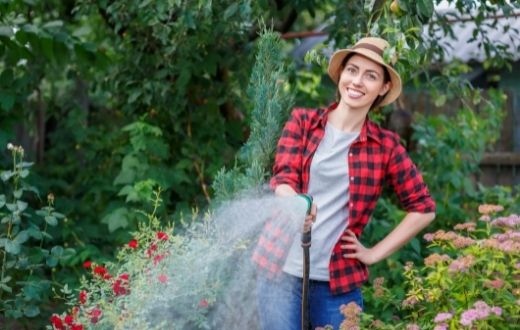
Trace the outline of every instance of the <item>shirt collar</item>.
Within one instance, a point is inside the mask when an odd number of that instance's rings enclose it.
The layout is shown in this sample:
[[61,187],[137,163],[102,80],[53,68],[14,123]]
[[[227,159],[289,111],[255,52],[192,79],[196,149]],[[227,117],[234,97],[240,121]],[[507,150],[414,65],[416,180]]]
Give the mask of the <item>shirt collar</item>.
[[[381,144],[381,140],[378,133],[380,128],[373,122],[367,116],[365,120],[359,136],[359,140],[363,142],[370,138],[377,142]],[[327,122],[328,114],[332,111],[337,108],[338,104],[336,101],[326,108],[319,109],[319,118],[313,126],[312,124],[312,128],[316,128],[319,124],[323,129]]]

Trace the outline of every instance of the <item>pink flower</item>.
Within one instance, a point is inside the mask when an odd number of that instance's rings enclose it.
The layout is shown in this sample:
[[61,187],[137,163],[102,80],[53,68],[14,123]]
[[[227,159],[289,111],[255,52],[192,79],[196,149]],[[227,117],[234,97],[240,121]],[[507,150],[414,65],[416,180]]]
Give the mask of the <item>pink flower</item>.
[[406,328],[406,330],[420,330],[420,327],[416,324],[408,324]]
[[503,287],[504,283],[504,281],[500,279],[496,279],[494,280],[487,280],[484,284],[485,287],[499,289]]
[[433,330],[446,330],[448,329],[447,324],[443,323],[439,324],[437,324]]
[[461,314],[460,323],[465,326],[471,326],[473,322],[474,321],[478,319],[478,314],[476,310],[474,309],[470,309],[466,311],[465,311]]
[[164,274],[160,274],[158,277],[159,282],[163,283],[167,283],[168,280],[168,276]]
[[164,240],[164,241],[168,240],[168,235],[164,232],[160,231],[156,233],[156,236],[158,240]]
[[132,249],[134,249],[138,248],[138,241],[134,239],[132,240],[128,243],[128,247]]
[[444,322],[448,320],[452,319],[453,315],[452,313],[438,313],[434,320],[435,323],[439,323]]
[[424,235],[423,238],[425,241],[430,242],[434,240],[434,234],[430,233],[428,233]]
[[491,310],[495,315],[500,316],[502,313],[502,309],[499,307],[492,307]]

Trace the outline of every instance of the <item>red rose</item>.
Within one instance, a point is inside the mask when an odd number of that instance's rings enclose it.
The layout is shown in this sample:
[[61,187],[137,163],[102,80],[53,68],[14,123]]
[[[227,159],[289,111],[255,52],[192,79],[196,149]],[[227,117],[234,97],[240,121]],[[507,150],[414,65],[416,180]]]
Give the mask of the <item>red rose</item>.
[[128,243],[128,247],[132,249],[136,249],[138,246],[138,244],[137,240],[134,239],[132,240]]
[[112,278],[112,277],[109,273],[105,273],[103,276],[104,281],[105,280],[108,280]]
[[156,236],[158,240],[164,240],[164,241],[168,240],[168,235],[164,232],[161,231],[156,233]]
[[120,275],[119,278],[119,279],[123,280],[128,281],[129,277],[130,276],[126,273],[124,273]]
[[207,300],[205,299],[201,299],[199,303],[199,307],[202,308],[207,308],[209,305]]
[[88,260],[83,263],[83,267],[86,269],[90,269],[92,265],[92,262],[89,260]]
[[82,324],[73,324],[70,329],[73,330],[82,330],[84,329]]
[[85,290],[81,290],[79,294],[79,298],[80,304],[85,304],[87,301],[87,292]]
[[61,319],[58,315],[54,314],[53,313],[50,320],[52,324],[55,329],[64,329],[64,326]]
[[72,324],[74,320],[73,316],[71,315],[66,315],[64,318],[64,320],[65,324],[69,325],[73,325]]

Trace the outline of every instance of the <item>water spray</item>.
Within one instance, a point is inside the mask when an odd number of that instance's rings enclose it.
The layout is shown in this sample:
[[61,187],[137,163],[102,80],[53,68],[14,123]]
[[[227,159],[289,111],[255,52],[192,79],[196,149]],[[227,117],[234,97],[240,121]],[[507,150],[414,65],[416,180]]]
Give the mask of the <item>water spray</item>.
[[[311,244],[311,226],[308,229],[303,231],[301,237],[301,245],[303,249],[303,268],[302,287],[301,322],[301,330],[309,330],[309,319],[308,315],[309,305],[309,268],[310,264],[309,259],[309,251]],[[306,200],[307,204],[307,210],[306,214],[309,215],[311,211],[313,201],[312,196],[305,194],[299,194],[299,196]]]

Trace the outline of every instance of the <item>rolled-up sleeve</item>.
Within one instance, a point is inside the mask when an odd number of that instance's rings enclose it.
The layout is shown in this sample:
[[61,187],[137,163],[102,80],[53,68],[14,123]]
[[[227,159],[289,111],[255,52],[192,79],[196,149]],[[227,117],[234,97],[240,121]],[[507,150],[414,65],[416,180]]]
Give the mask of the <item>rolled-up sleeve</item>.
[[303,150],[301,114],[304,109],[294,109],[285,125],[277,145],[275,160],[273,167],[273,175],[270,181],[270,187],[274,190],[279,184],[287,184],[293,188],[296,192],[301,193],[301,178],[302,150]]
[[388,175],[388,181],[393,188],[403,208],[408,212],[428,213],[435,212],[435,203],[430,194],[426,185],[423,180],[422,176],[410,158],[405,149],[401,144],[398,143],[392,152],[389,164]]

